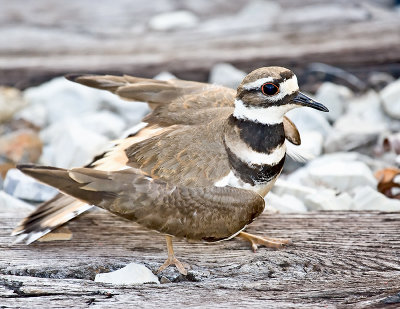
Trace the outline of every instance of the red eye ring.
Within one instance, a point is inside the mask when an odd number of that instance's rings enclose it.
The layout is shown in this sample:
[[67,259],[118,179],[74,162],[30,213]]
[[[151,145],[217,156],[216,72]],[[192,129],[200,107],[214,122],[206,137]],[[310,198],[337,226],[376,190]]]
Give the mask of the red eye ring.
[[277,94],[278,92],[279,94],[279,87],[276,85],[272,83],[268,82],[269,83],[265,83],[261,86],[261,90],[264,95],[268,96],[272,96]]

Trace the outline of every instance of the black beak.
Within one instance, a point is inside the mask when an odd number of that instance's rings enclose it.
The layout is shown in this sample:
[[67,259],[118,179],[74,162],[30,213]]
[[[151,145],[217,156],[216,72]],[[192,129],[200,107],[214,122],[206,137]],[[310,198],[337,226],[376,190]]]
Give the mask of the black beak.
[[324,105],[320,103],[315,101],[307,96],[300,92],[299,92],[295,98],[294,97],[293,101],[303,106],[305,106],[313,108],[321,111],[328,112],[329,112],[328,108],[324,106]]

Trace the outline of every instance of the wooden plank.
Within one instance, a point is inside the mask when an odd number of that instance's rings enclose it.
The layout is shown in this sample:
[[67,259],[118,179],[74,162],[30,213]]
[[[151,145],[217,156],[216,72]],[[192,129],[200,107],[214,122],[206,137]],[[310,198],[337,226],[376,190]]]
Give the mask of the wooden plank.
[[277,308],[287,307],[305,308],[326,307],[360,308],[382,306],[386,303],[394,308],[400,305],[398,294],[400,290],[400,213],[360,212],[334,212],[276,215],[264,214],[249,228],[250,232],[278,237],[287,237],[293,239],[294,245],[280,250],[261,248],[254,254],[245,241],[234,240],[211,244],[201,243],[190,243],[180,240],[174,241],[176,254],[184,261],[191,265],[187,279],[180,276],[175,268],[169,268],[162,274],[173,282],[159,285],[153,284],[128,287],[111,286],[92,282],[96,273],[120,268],[130,262],[143,263],[155,272],[166,257],[164,238],[156,233],[143,230],[135,224],[104,212],[94,212],[86,215],[70,223],[69,227],[73,234],[72,240],[41,243],[30,245],[10,245],[12,238],[9,234],[13,227],[24,214],[0,213],[0,303],[3,308],[63,308],[68,307],[85,308],[92,304],[102,307],[125,308],[132,305],[143,308],[165,307],[183,305],[194,307],[225,307],[238,306],[248,308],[260,307]]

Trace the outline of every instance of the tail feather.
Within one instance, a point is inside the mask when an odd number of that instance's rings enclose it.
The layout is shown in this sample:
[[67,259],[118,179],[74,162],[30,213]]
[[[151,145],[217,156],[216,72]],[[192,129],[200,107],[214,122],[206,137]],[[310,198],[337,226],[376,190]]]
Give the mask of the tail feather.
[[83,202],[79,201],[72,197],[61,194],[58,194],[52,199],[39,205],[37,209],[33,211],[30,215],[23,219],[13,231],[11,236],[18,236],[14,243],[25,242],[27,245],[31,243],[74,218],[93,207]]

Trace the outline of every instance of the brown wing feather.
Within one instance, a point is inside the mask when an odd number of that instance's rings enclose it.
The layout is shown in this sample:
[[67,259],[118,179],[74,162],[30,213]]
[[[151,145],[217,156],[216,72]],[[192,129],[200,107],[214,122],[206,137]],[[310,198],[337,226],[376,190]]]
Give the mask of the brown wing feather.
[[264,199],[259,195],[251,191],[228,187],[194,187],[177,186],[136,173],[132,169],[115,172],[106,172],[83,168],[68,170],[47,167],[21,166],[19,168],[25,173],[43,182],[56,187],[61,191],[87,203],[96,205],[118,215],[137,222],[147,228],[178,237],[185,237],[189,239],[214,241],[230,237],[237,233],[261,214],[264,208]]

